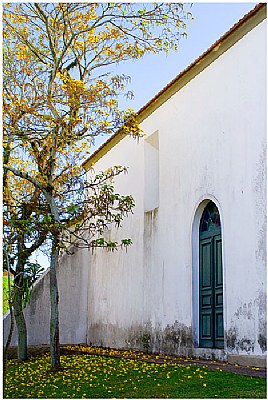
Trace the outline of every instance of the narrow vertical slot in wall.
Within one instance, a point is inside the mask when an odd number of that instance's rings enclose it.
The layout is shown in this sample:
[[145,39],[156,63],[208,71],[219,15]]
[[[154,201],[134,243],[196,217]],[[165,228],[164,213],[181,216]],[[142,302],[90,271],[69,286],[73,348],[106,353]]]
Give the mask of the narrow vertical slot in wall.
[[144,140],[144,145],[144,181],[145,186],[144,189],[144,211],[146,212],[151,211],[158,207],[159,207],[159,141],[158,132],[157,131]]

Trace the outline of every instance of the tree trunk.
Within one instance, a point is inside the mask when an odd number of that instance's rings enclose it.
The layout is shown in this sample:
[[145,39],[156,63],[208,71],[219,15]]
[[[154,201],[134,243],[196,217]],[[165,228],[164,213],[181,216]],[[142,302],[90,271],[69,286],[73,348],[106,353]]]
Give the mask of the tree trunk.
[[7,370],[8,366],[8,353],[13,333],[14,329],[14,316],[12,304],[13,303],[12,299],[13,297],[11,293],[10,272],[10,268],[8,255],[6,251],[4,250],[7,256],[8,272],[8,288],[9,296],[8,300],[10,312],[10,328],[9,333],[6,344],[4,348],[3,357],[3,382],[5,387]]
[[[59,253],[59,244],[60,230],[55,227],[52,233],[52,248],[51,252],[50,273],[50,303],[51,307],[50,320],[50,345],[51,367],[51,371],[56,371],[61,369],[60,360],[59,327],[59,296],[57,280],[57,276]],[[59,215],[57,205],[52,195],[52,189],[51,193],[47,191],[44,193],[50,208],[52,218],[53,218],[55,225],[59,224]],[[53,184],[50,182],[51,186]]]
[[3,380],[4,386],[6,381],[6,377],[8,366],[8,353],[12,337],[14,330],[14,316],[12,306],[11,304],[10,309],[10,329],[6,344],[4,348],[3,357]]
[[27,329],[26,322],[24,317],[22,300],[22,296],[23,292],[21,288],[16,286],[16,283],[14,286],[14,296],[13,300],[14,314],[15,319],[18,333],[18,359],[19,361],[23,361],[27,360]]
[[8,352],[10,345],[12,337],[14,330],[14,316],[12,308],[12,305],[10,308],[10,327],[8,336],[6,344],[4,350],[3,359],[4,357],[3,364],[3,382],[5,386],[6,380],[7,371],[8,365],[8,360],[7,362],[8,356]]
[[51,258],[50,269],[50,301],[51,305],[50,326],[50,344],[51,364],[51,368],[54,372],[61,368],[60,363],[60,357],[59,334],[59,310],[58,305],[59,301],[59,297],[57,281],[58,258],[59,256],[58,242],[58,238],[56,234],[53,238]]
[[23,308],[24,280],[25,260],[24,250],[25,250],[23,235],[18,237],[18,260],[16,268],[16,275],[14,278],[14,288],[13,301],[14,315],[16,323],[18,334],[18,360],[23,361],[27,360],[27,329],[26,322],[24,317]]

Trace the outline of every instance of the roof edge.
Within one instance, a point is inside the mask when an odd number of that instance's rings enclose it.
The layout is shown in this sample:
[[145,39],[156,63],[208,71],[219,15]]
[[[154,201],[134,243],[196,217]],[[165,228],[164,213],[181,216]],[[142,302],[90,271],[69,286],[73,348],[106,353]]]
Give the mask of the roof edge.
[[[229,49],[243,37],[253,29],[266,18],[266,3],[259,3],[248,13],[241,19],[228,31],[222,36],[210,47],[159,92],[137,112],[137,117],[139,124],[151,114],[172,96],[176,93],[196,76],[206,68],[220,56]],[[112,148],[126,136],[120,130],[115,133],[90,156],[82,165],[87,170],[96,162],[101,158]]]

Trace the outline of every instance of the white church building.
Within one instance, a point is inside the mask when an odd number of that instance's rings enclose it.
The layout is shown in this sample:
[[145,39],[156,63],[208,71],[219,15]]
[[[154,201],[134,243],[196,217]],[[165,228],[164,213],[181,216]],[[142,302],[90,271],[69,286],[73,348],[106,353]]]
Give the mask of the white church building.
[[[124,220],[121,228],[107,231],[105,237],[117,240],[130,237],[133,243],[128,249],[109,252],[103,249],[79,250],[72,256],[63,255],[58,275],[60,292],[60,323],[61,343],[82,343],[115,348],[133,348],[178,355],[206,357],[255,365],[264,365],[266,354],[266,131],[266,57],[266,4],[259,4],[159,93],[138,112],[138,120],[145,136],[137,142],[132,138],[117,133],[98,149],[85,164],[86,169],[93,163],[96,170],[105,170],[114,165],[128,166],[128,174],[116,177],[116,190],[120,193],[133,195],[136,205],[133,214]],[[26,310],[29,344],[49,344],[49,273],[36,284],[30,306]],[[8,317],[4,326],[8,328]]]

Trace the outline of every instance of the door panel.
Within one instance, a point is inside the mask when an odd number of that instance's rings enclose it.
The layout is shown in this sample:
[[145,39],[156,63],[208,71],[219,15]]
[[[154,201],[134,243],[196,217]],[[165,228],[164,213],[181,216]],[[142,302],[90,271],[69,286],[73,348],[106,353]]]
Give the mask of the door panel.
[[220,347],[221,349],[224,345],[224,341],[223,318],[223,282],[222,259],[222,244],[221,235],[218,235],[213,238],[214,244],[213,246],[214,250],[214,259],[215,281],[214,289],[215,297],[215,347]]
[[213,297],[212,276],[213,242],[210,238],[208,239],[204,239],[200,241],[200,307],[200,347],[211,347],[213,344]]
[[215,314],[215,347],[218,348],[223,348],[224,346],[224,338],[223,319],[223,313],[221,312],[216,311]]
[[202,317],[202,335],[204,340],[211,340],[212,336],[212,324],[211,317],[212,317],[211,313],[207,314],[203,314]]
[[224,344],[223,313],[223,288],[222,265],[222,249],[221,236],[218,231],[214,231],[208,239],[206,232],[206,238],[202,239],[200,234],[200,309],[199,307],[200,315],[200,338],[199,343],[200,347],[222,348]]
[[222,287],[223,283],[222,270],[222,246],[221,235],[218,235],[214,237],[214,258],[215,278],[215,283],[216,287]]
[[211,258],[212,254],[211,247],[212,244],[210,239],[206,240],[203,240],[201,244],[201,261],[203,266],[202,271],[202,275],[201,288],[204,289],[211,289]]

